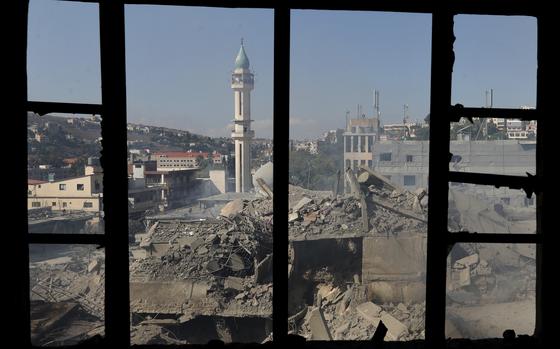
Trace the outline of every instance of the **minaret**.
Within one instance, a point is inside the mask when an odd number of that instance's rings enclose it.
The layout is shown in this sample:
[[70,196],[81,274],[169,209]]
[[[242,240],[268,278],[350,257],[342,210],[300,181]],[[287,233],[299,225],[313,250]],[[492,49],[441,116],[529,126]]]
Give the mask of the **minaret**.
[[252,185],[251,172],[251,153],[250,146],[251,140],[254,136],[254,131],[251,130],[250,107],[250,93],[254,86],[254,76],[249,69],[249,60],[245,52],[243,44],[243,39],[241,39],[241,46],[235,61],[235,68],[232,77],[231,87],[234,91],[234,128],[232,133],[232,137],[235,142],[235,168],[236,192],[246,192],[250,190]]

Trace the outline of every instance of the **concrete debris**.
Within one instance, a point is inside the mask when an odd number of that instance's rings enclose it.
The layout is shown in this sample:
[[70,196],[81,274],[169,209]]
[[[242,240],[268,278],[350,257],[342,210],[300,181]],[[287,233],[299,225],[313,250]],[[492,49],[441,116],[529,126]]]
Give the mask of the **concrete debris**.
[[[217,219],[193,220],[161,220],[155,229],[151,229],[149,235],[150,247],[135,245],[132,250],[147,250],[147,258],[131,260],[130,270],[132,285],[138,285],[131,288],[131,310],[133,315],[164,314],[177,320],[181,325],[181,329],[165,324],[157,324],[165,329],[173,330],[179,340],[183,340],[190,344],[202,344],[213,338],[226,341],[239,340],[245,336],[251,341],[263,341],[270,335],[271,329],[266,323],[272,316],[272,200],[267,198],[257,198],[252,200],[235,200],[225,205]],[[144,333],[138,337],[138,343],[145,344],[153,340],[161,342],[161,334],[155,333],[153,338]],[[252,322],[247,327],[256,327],[260,329],[252,334],[242,334],[242,321]],[[201,334],[191,334],[188,329],[199,326],[214,328],[215,332],[195,331]],[[166,250],[155,254],[159,244],[167,246]]]
[[312,338],[310,339],[317,340],[332,340],[331,334],[325,322],[325,318],[321,309],[319,308],[314,308],[310,313],[309,322]]
[[389,339],[394,340],[398,340],[402,337],[405,337],[408,333],[408,329],[405,325],[390,314],[386,312],[381,312],[381,319],[387,328],[388,330],[387,336],[388,334]]
[[453,267],[459,269],[464,268],[468,268],[478,263],[479,262],[479,258],[478,254],[472,254],[472,255],[462,258],[456,261]]
[[[303,197],[292,207],[288,217],[289,227],[289,239],[293,241],[333,238],[385,235],[389,234],[425,232],[426,228],[427,207],[421,205],[418,195],[392,185],[388,186],[383,181],[364,179],[365,177],[374,179],[373,172],[364,172],[359,176],[367,183],[376,183],[368,187],[360,186],[357,193],[351,196],[333,197],[319,194],[313,195],[306,190],[295,186],[290,186],[290,196],[297,197]],[[422,199],[428,195],[423,190]],[[303,195],[313,196],[313,199]]]
[[244,207],[244,203],[242,199],[237,199],[228,203],[224,206],[220,212],[220,215],[230,218],[238,214],[242,211]]
[[229,276],[231,277],[227,277],[224,281],[224,289],[231,289],[239,291],[243,291],[244,287],[243,283],[244,279],[243,278],[233,277]]
[[[291,210],[288,222],[289,250],[289,295],[290,333],[297,334],[309,339],[326,338],[326,331],[321,331],[323,324],[335,340],[370,340],[381,322],[387,329],[386,340],[411,340],[424,338],[425,314],[426,223],[429,195],[426,189],[420,188],[412,192],[391,183],[371,170],[363,168],[354,184],[349,173],[345,173],[350,185],[350,195],[327,195],[291,185],[289,194]],[[469,308],[504,303],[519,304],[532,300],[534,307],[535,287],[535,246],[526,244],[487,244],[464,243],[455,245],[448,258],[448,307],[454,315],[447,319],[446,328],[454,335],[468,332],[469,323]],[[515,218],[506,223],[512,210],[507,207],[477,210],[476,202],[459,194],[449,198],[468,208],[465,212],[450,206],[449,227],[453,227],[510,228],[519,223]],[[368,229],[364,231],[363,216],[368,218]],[[513,232],[507,229],[490,232]],[[519,315],[527,323],[528,317]],[[513,323],[506,328],[517,328]],[[523,212],[525,218],[531,216]],[[476,333],[477,328],[468,333]]]
[[292,207],[292,212],[297,212],[310,203],[314,201],[312,199],[307,197],[303,197],[297,204]]
[[373,326],[377,326],[381,317],[382,308],[379,306],[371,302],[365,302],[356,307],[357,313],[370,322]]

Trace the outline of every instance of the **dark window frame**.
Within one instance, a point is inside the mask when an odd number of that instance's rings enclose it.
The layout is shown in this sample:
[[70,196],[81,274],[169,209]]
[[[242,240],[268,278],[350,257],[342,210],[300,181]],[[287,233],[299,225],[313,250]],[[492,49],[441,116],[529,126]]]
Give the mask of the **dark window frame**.
[[[432,13],[432,60],[430,102],[430,157],[428,239],[427,284],[431,286],[426,299],[426,345],[432,347],[444,346],[446,258],[449,247],[458,242],[491,242],[496,243],[519,242],[537,244],[537,320],[535,333],[542,341],[555,335],[550,308],[542,306],[559,290],[550,279],[554,261],[552,253],[544,253],[543,245],[552,245],[552,235],[545,232],[544,217],[553,217],[553,205],[544,206],[545,168],[545,141],[552,147],[553,127],[547,129],[545,115],[553,115],[555,98],[553,89],[544,88],[554,85],[558,70],[555,60],[555,12],[549,1],[542,4],[528,0],[450,0],[441,5],[438,1],[384,0],[372,2],[349,0],[332,2],[263,0],[258,2],[246,0],[80,0],[84,2],[99,2],[101,49],[102,105],[38,102],[28,101],[26,65],[28,1],[17,1],[9,4],[16,24],[14,38],[8,58],[13,80],[6,99],[18,114],[15,127],[22,135],[16,144],[16,173],[21,182],[8,190],[16,202],[16,213],[23,218],[27,216],[27,204],[21,193],[23,186],[27,186],[26,163],[26,112],[33,111],[44,114],[51,112],[92,114],[101,115],[104,178],[105,216],[106,234],[97,236],[57,234],[13,234],[7,239],[15,245],[16,262],[9,275],[20,282],[10,289],[14,298],[13,336],[22,340],[19,346],[31,347],[29,313],[29,243],[96,244],[106,249],[105,344],[129,347],[128,239],[126,234],[113,233],[127,227],[126,107],[124,24],[124,4],[158,4],[221,7],[274,8],[274,140],[275,159],[279,165],[274,167],[274,176],[283,179],[289,154],[282,151],[282,139],[288,139],[283,116],[289,115],[290,9],[382,11]],[[523,116],[539,122],[541,131],[537,135],[537,174],[533,177],[520,177],[449,172],[449,122],[472,112],[480,113],[479,108],[453,108],[450,104],[453,61],[453,17],[458,14],[521,15],[537,17],[538,37],[537,109],[532,112],[522,112]],[[537,194],[537,235],[489,234],[450,234],[447,230],[446,214],[448,185],[450,181],[521,188]],[[277,219],[274,223],[274,275],[284,275],[287,262],[287,236],[279,232],[287,231],[287,222]],[[283,342],[287,333],[287,301],[278,295],[273,301],[275,340]],[[275,213],[287,211],[287,196],[274,195]],[[275,295],[284,294],[288,284],[285,278],[275,277]],[[287,192],[288,185],[286,181],[277,183],[277,192]],[[27,231],[27,219],[19,219],[18,230]],[[499,117],[499,111],[492,110],[484,117]],[[559,190],[547,186],[547,192]]]

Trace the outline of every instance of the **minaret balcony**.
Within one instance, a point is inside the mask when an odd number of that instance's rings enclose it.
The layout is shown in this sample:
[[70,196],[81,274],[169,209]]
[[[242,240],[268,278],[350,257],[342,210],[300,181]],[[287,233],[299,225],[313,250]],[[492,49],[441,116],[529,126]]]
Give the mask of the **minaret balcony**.
[[250,130],[242,132],[236,132],[233,130],[232,129],[231,137],[238,140],[249,139],[254,138],[255,134],[254,130]]

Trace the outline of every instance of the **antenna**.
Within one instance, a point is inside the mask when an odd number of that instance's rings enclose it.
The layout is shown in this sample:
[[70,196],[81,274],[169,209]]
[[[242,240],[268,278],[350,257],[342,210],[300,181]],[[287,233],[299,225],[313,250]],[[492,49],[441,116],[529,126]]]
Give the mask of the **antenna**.
[[408,104],[404,104],[403,107],[403,123],[404,125],[407,121]]
[[494,107],[493,106],[493,89],[491,89],[490,92],[490,108]]
[[374,107],[375,113],[378,119],[380,117],[380,113],[379,96],[379,92],[378,90],[374,90]]

